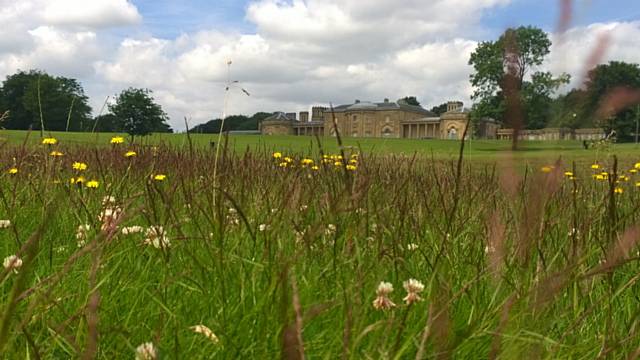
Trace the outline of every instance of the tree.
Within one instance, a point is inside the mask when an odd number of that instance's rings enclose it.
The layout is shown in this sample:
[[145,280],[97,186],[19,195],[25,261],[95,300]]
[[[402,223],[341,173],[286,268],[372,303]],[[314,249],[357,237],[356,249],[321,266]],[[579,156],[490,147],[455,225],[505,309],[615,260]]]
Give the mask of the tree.
[[[0,111],[9,110],[10,116],[5,126],[9,129],[40,129],[42,122],[46,130],[57,131],[79,131],[83,128],[83,124],[90,121],[91,108],[88,104],[88,99],[81,85],[77,80],[63,77],[55,77],[40,71],[32,70],[28,72],[21,71],[6,78],[0,90]],[[42,119],[39,117],[42,112]]]
[[[273,113],[259,112],[249,117],[242,115],[233,115],[226,117],[224,125],[224,131],[253,130],[259,130],[259,123],[266,118],[272,115]],[[214,119],[202,124],[198,125],[191,129],[192,132],[197,133],[219,133],[222,121],[221,119]]]
[[540,106],[546,106],[550,103],[552,94],[563,84],[568,83],[569,77],[566,73],[555,79],[550,73],[540,72],[529,73],[537,66],[541,65],[548,54],[551,43],[546,33],[538,28],[528,26],[514,29],[509,29],[496,41],[481,42],[471,56],[469,62],[474,68],[474,73],[469,77],[474,90],[472,97],[477,103],[473,108],[476,118],[489,117],[505,122],[515,130],[514,141],[517,140],[517,133],[522,127],[537,128],[544,126],[548,122],[550,114],[545,111],[539,112],[535,110],[545,110]]
[[401,100],[405,102],[408,105],[418,106],[422,105],[420,103],[415,96],[408,96],[401,99]]
[[604,127],[606,131],[615,130],[618,140],[631,141],[635,132],[636,121],[638,115],[640,102],[637,95],[629,102],[611,112],[608,108],[613,106],[607,102],[616,102],[616,97],[623,98],[625,93],[631,94],[640,92],[640,65],[617,61],[613,61],[607,64],[598,65],[587,74],[586,89],[585,111],[591,116],[591,120],[594,124]]
[[448,104],[446,103],[442,103],[442,104],[432,107],[430,111],[438,116],[439,116],[445,113],[448,109]]
[[117,128],[127,133],[132,136],[144,136],[156,132],[172,132],[171,127],[167,124],[168,118],[167,114],[162,110],[161,106],[155,103],[152,94],[152,90],[144,89],[130,88],[121,92],[115,99],[115,104],[109,105],[109,109],[116,118]]

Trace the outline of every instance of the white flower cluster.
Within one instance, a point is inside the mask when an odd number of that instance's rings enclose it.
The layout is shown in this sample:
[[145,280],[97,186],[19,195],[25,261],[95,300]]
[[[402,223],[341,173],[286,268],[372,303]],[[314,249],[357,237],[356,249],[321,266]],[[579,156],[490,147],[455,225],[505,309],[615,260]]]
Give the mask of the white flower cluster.
[[162,249],[170,247],[171,245],[169,238],[168,238],[164,229],[162,226],[152,226],[147,229],[145,233],[146,239],[144,240],[144,244],[153,246],[158,249]]

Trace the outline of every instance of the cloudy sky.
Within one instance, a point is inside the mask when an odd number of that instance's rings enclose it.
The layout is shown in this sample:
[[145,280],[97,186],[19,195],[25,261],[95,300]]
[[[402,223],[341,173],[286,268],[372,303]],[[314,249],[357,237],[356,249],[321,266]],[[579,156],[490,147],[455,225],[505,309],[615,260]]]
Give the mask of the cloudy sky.
[[[572,0],[569,26],[560,27],[561,8],[559,0],[130,0],[0,0],[0,79],[19,70],[40,69],[52,74],[76,78],[82,82],[97,114],[106,98],[130,86],[152,88],[156,99],[169,114],[174,128],[182,130],[185,115],[193,125],[221,116],[228,61],[232,59],[231,76],[252,94],[248,98],[238,91],[232,92],[228,113],[252,114],[257,111],[302,111],[314,104],[348,104],[356,99],[377,101],[415,95],[427,108],[455,98],[470,103],[468,56],[480,41],[495,39],[507,26],[534,25],[548,31],[554,43],[551,54],[544,68],[555,73],[568,72],[573,76],[573,85],[578,86],[589,62],[604,62],[614,59],[640,63],[640,0]],[[600,48],[599,58],[591,55]]]

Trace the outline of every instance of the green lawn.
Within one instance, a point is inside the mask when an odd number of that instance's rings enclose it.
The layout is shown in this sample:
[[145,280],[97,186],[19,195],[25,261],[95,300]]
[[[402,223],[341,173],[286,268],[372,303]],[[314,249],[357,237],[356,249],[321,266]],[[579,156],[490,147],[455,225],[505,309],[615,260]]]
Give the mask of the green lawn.
[[[617,144],[606,151],[584,150],[580,141],[526,141],[521,143],[521,149],[515,152],[511,152],[511,142],[496,140],[471,140],[466,143],[465,157],[481,160],[497,160],[511,156],[522,159],[553,160],[560,157],[571,160],[594,160],[614,153],[622,157],[629,157],[638,153],[639,147],[634,144]],[[347,138],[343,140],[345,146],[360,147],[364,153],[418,155],[444,159],[458,156],[460,144],[458,141],[440,140],[389,139],[367,138]],[[255,150],[292,152],[293,153],[316,153],[319,147],[315,137],[294,136],[230,135],[228,144],[236,151],[244,152],[248,149]],[[56,137],[63,143],[90,144],[108,144],[111,137],[116,134],[106,133],[97,134],[52,132],[46,135]],[[184,134],[156,134],[135,141],[140,141],[145,144],[167,144],[177,147],[188,147],[188,137]],[[30,143],[40,142],[40,132],[15,131],[1,130],[0,141],[18,144],[28,139]],[[210,147],[210,142],[219,140],[217,134],[191,134],[192,145],[197,148]],[[338,151],[338,146],[335,138],[323,137],[321,141],[323,150],[328,153]]]

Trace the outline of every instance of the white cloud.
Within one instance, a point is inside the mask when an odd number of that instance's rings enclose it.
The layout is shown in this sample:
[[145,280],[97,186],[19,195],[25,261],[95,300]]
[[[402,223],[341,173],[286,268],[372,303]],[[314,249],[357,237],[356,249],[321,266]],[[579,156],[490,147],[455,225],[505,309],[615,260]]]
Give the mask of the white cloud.
[[[151,88],[156,99],[170,115],[174,128],[183,129],[183,116],[191,117],[193,125],[221,115],[228,60],[233,60],[232,79],[238,80],[253,96],[247,97],[237,89],[232,94],[228,112],[249,114],[259,111],[302,111],[315,104],[342,104],[357,99],[379,101],[385,98],[395,99],[414,94],[427,107],[458,98],[469,104],[470,87],[468,59],[483,28],[479,22],[484,11],[509,4],[509,0],[367,0],[310,0],[304,1],[258,0],[247,6],[246,19],[257,27],[255,33],[224,32],[215,29],[183,34],[174,39],[160,39],[148,34],[127,36],[112,44],[104,27],[140,23],[140,15],[131,1],[25,0],[19,2],[0,0],[0,21],[8,25],[0,28],[0,77],[19,69],[40,68],[58,75],[78,77],[84,84],[97,113],[107,95],[113,95],[129,86]],[[570,29],[561,39],[553,34],[554,48],[544,67],[556,73],[567,71],[578,80],[584,71],[584,63],[604,30],[610,34],[610,46],[602,61],[614,59],[640,63],[640,56],[634,50],[640,46],[640,25],[629,22],[592,25]],[[70,5],[79,5],[66,15]]]

